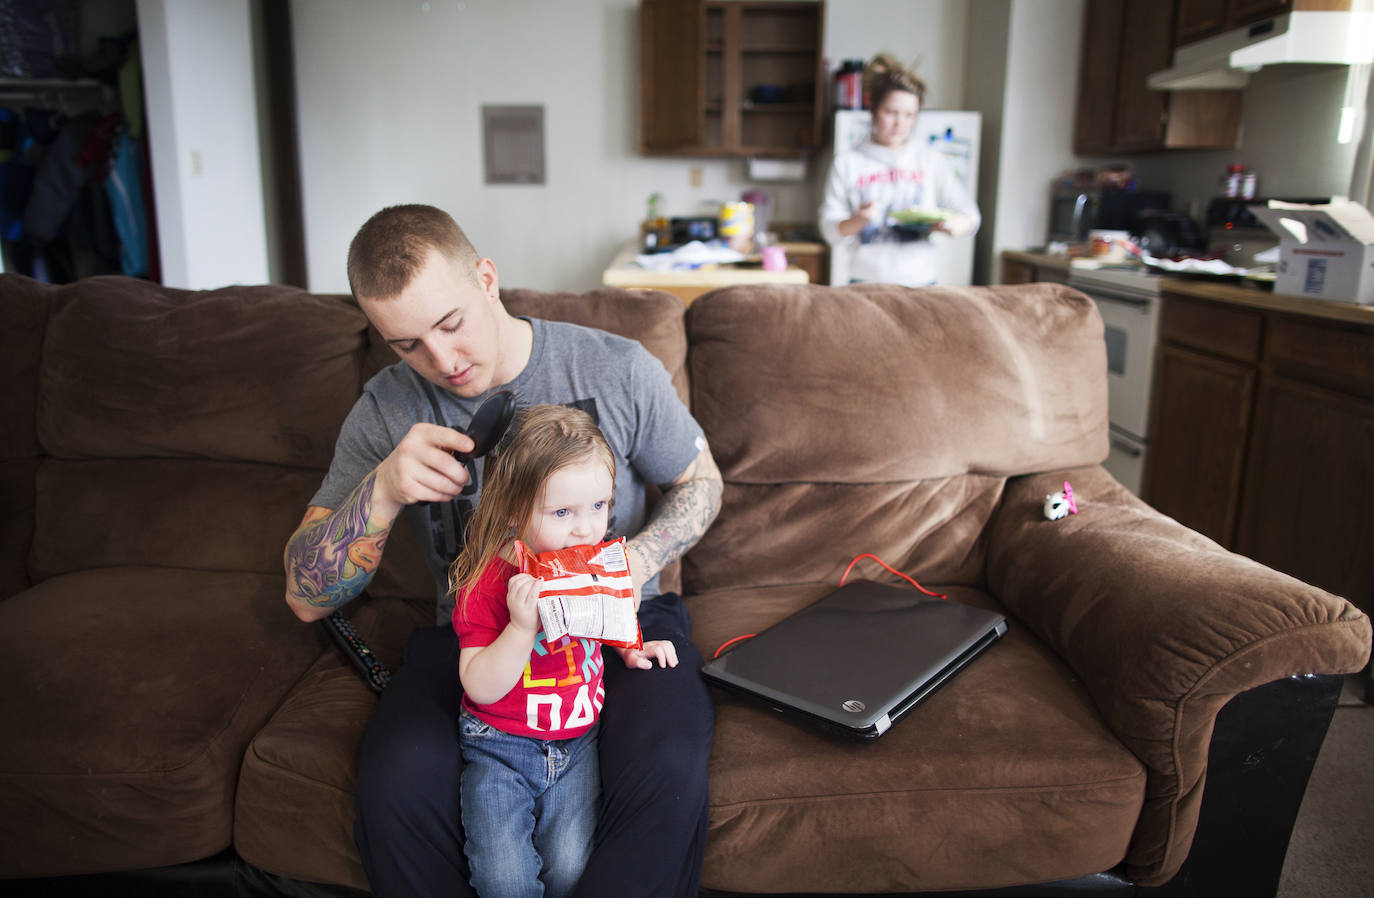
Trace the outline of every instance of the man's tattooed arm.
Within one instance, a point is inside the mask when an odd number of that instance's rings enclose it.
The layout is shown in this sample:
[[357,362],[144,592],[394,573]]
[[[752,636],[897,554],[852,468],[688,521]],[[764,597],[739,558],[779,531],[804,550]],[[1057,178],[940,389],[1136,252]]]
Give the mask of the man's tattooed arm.
[[376,471],[370,473],[336,510],[314,507],[308,508],[301,524],[289,540],[284,553],[287,603],[301,620],[319,620],[357,596],[376,572],[390,529],[369,522]]
[[722,478],[707,445],[680,476],[664,487],[664,495],[651,512],[641,531],[627,541],[637,587],[683,556],[704,534],[720,510],[723,490]]

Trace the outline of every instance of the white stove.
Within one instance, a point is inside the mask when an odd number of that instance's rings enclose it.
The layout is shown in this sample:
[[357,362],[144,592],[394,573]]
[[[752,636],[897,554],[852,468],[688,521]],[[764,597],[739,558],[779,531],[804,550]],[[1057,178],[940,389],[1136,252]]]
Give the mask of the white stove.
[[1149,437],[1148,429],[1154,361],[1158,330],[1160,276],[1142,268],[1070,268],[1068,283],[1095,300],[1104,322],[1109,385],[1110,453],[1104,466],[1133,493],[1140,494]]
[[1101,267],[1097,268],[1077,267],[1070,267],[1068,280],[1071,286],[1088,293],[1090,288],[1111,291],[1121,291],[1144,296],[1158,296],[1161,276],[1147,268],[1141,267]]

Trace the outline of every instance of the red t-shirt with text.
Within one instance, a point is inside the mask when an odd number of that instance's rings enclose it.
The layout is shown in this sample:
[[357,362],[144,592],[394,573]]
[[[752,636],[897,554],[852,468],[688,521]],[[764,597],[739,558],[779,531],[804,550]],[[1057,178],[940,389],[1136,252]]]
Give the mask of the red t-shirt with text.
[[[541,628],[521,678],[505,696],[492,704],[480,705],[463,696],[462,706],[485,722],[505,732],[544,740],[565,739],[581,736],[591,728],[604,702],[603,663],[599,642],[581,637],[551,652]],[[508,582],[520,569],[499,558],[493,561],[465,596],[456,603],[452,621],[462,649],[488,646],[500,635],[510,620],[506,598]]]

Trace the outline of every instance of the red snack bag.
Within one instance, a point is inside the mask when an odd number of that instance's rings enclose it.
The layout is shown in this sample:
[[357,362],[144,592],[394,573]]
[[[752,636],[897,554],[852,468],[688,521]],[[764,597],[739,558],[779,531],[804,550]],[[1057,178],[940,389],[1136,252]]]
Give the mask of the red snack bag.
[[535,554],[517,539],[515,547],[520,570],[540,580],[539,613],[548,646],[555,651],[574,638],[590,638],[615,647],[638,649],[644,645],[635,610],[633,584],[625,552],[624,537],[597,545],[585,545]]

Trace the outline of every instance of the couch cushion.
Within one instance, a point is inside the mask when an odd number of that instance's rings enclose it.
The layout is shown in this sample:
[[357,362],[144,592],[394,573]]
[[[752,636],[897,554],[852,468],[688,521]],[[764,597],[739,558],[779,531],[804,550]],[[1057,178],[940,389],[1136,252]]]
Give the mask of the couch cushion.
[[[682,563],[689,593],[719,589],[838,581],[848,564],[860,554],[872,554],[921,582],[934,581],[977,585],[983,582],[986,555],[982,533],[1002,494],[1004,478],[965,474],[942,480],[863,484],[803,482],[768,484],[726,482],[720,515]],[[865,559],[855,566],[859,576],[883,574],[878,564]]]
[[[261,870],[305,881],[343,884],[362,889],[369,888],[353,838],[358,750],[377,699],[335,650],[322,654],[255,738],[244,758],[236,802],[233,839],[239,856]],[[394,669],[400,664],[404,640],[413,629],[433,623],[432,599],[416,601],[374,599],[350,610],[350,619],[382,661]]]
[[35,429],[35,414],[39,364],[49,312],[52,287],[19,275],[0,273],[0,380],[5,386],[0,403],[6,426],[0,430],[0,460],[36,457],[40,452]]
[[27,570],[26,559],[33,537],[35,513],[35,485],[40,461],[35,458],[0,461],[0,517],[0,600],[28,588],[32,583]]
[[867,551],[920,578],[979,585],[983,568],[980,535],[997,502],[1005,475],[1098,462],[1107,454],[1106,366],[1101,320],[1091,299],[1056,284],[1012,288],[791,287],[754,286],[716,290],[696,300],[686,314],[693,411],[705,430],[727,486],[718,521],[683,561],[687,591],[788,583],[833,582],[853,556]]
[[[867,892],[981,888],[1082,876],[1108,869],[1123,860],[1143,800],[1145,773],[1140,763],[1111,735],[1071,672],[1014,620],[1007,634],[949,683],[872,744],[856,743],[782,716],[751,701],[716,690],[716,733],[710,768],[711,810],[703,886],[743,892]],[[689,598],[696,644],[707,658],[727,639],[763,628],[821,596],[830,586],[718,591]],[[952,600],[996,608],[992,598],[975,590],[941,586]]]
[[36,407],[39,363],[48,316],[52,287],[19,275],[0,273],[0,382],[5,386],[0,396],[0,463],[0,507],[6,511],[0,518],[0,599],[30,586],[24,563],[32,535],[34,504],[34,477],[40,452],[36,431]]
[[175,290],[128,278],[99,276],[56,290],[40,371],[37,433],[48,454],[66,458],[189,456],[322,468],[329,464],[340,424],[360,390],[358,351],[363,347],[366,320],[356,308],[337,297],[317,296],[289,287],[233,287],[210,291]]
[[0,652],[9,681],[0,696],[0,715],[8,735],[0,744],[0,788],[6,811],[0,815],[0,869],[8,876],[39,876],[154,867],[197,860],[217,853],[230,845],[234,791],[244,750],[286,692],[324,648],[319,628],[301,625],[283,604],[283,577],[129,567],[87,571],[54,578],[0,603]]
[[678,298],[660,291],[636,291],[614,288],[598,289],[580,293],[508,288],[501,291],[502,302],[511,314],[557,320],[597,328],[638,341],[664,364],[684,402],[688,401],[686,364],[687,342],[683,318],[684,306]]
[[41,465],[37,491],[39,508],[30,564],[34,581],[82,569],[137,565],[282,574],[282,552],[321,476],[317,471],[247,463],[183,459],[126,459],[73,461],[47,460]]
[[905,288],[876,284],[841,288],[757,286],[722,288],[697,299],[687,311],[693,410],[707,431],[718,463],[730,481],[747,483],[810,482],[858,483],[944,478],[968,472],[1009,475],[1099,462],[1107,453],[1106,363],[1100,316],[1087,296],[1060,285],[1023,285],[1012,288]]

